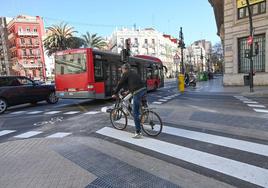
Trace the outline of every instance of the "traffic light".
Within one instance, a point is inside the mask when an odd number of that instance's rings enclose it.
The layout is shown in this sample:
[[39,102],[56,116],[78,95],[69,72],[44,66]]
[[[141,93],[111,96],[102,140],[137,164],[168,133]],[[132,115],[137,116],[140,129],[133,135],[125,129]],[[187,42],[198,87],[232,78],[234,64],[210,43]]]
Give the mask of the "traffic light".
[[248,45],[251,45],[253,42],[253,37],[251,36],[249,36],[247,40]]
[[255,49],[255,55],[258,55],[259,53],[259,46],[258,42],[255,42],[254,51]]
[[245,51],[245,58],[250,58],[250,51],[251,50],[247,49]]
[[125,40],[126,54],[128,56],[130,56],[131,46],[131,39],[129,38]]

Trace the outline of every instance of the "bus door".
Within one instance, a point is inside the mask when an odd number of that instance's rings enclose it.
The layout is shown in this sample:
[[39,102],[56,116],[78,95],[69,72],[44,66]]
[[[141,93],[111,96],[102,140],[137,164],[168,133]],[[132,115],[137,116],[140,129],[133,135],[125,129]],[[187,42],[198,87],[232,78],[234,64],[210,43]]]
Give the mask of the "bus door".
[[106,73],[105,88],[105,96],[108,97],[112,95],[115,88],[116,87],[120,76],[119,75],[118,67],[117,64],[106,62],[104,64],[104,72]]

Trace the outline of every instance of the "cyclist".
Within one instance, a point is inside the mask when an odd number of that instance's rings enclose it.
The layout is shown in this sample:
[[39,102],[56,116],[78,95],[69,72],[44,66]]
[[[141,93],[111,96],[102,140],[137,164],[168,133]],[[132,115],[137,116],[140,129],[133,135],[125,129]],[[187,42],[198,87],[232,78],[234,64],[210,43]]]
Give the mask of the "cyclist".
[[142,102],[142,98],[146,93],[146,88],[139,75],[133,71],[132,72],[130,64],[126,63],[121,66],[122,72],[123,73],[121,78],[115,90],[115,94],[111,97],[116,98],[117,96],[117,94],[120,90],[122,88],[127,86],[127,87],[132,94],[133,96],[133,113],[136,131],[135,131],[133,139],[134,138],[141,138],[142,134],[141,133],[141,128],[140,121],[139,117],[140,113],[139,111],[141,102]]

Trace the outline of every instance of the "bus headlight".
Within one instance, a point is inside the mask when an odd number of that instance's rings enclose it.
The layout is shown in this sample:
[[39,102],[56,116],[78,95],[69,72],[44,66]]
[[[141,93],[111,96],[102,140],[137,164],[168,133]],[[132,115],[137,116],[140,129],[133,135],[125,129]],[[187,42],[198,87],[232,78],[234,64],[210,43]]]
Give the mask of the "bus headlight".
[[93,89],[94,87],[94,85],[88,85],[88,89]]

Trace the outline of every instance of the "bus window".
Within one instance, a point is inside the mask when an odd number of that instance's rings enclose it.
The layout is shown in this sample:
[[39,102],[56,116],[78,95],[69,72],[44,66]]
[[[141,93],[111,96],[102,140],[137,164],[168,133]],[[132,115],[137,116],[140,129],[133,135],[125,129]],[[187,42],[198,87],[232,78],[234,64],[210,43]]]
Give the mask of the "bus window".
[[147,74],[147,79],[152,79],[152,74],[153,76],[152,72],[153,72],[152,68],[147,68],[147,72],[146,70]]
[[97,82],[102,81],[104,80],[103,71],[103,65],[102,61],[98,60],[95,60],[94,63],[94,69],[95,81]]

